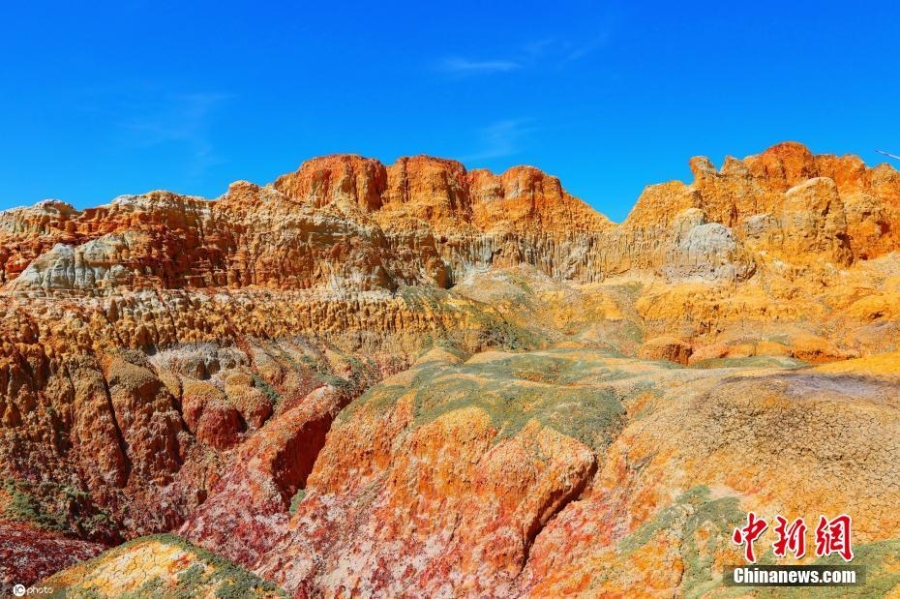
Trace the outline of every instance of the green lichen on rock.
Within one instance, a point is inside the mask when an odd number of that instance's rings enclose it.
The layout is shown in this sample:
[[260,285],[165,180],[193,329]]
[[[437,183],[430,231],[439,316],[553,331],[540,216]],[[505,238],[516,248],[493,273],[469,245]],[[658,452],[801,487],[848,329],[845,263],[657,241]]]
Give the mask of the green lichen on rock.
[[289,513],[292,515],[296,513],[298,509],[300,504],[305,497],[305,489],[299,489],[292,498],[289,509]]
[[[611,388],[593,384],[582,385],[577,382],[585,374],[578,371],[587,368],[574,356],[561,351],[532,354],[517,354],[492,360],[457,364],[442,362],[427,362],[413,371],[411,385],[386,384],[372,389],[340,415],[339,421],[344,422],[357,410],[365,409],[375,413],[387,413],[402,396],[412,393],[414,408],[413,428],[418,428],[448,413],[472,407],[480,408],[488,414],[497,433],[495,442],[514,437],[530,420],[535,419],[543,425],[580,441],[597,451],[604,451],[624,424],[625,411],[620,394]],[[610,379],[615,378],[613,370],[604,373],[590,372],[591,378],[602,379],[605,373]]]
[[257,373],[251,373],[253,386],[262,392],[273,406],[279,402],[281,398],[280,394]]
[[622,540],[617,547],[622,554],[631,554],[650,543],[660,535],[675,538],[684,568],[681,587],[684,597],[700,597],[721,584],[721,572],[713,572],[716,547],[729,543],[732,532],[747,515],[741,511],[737,497],[711,498],[707,486],[699,486],[691,489],[679,497],[670,505],[662,509],[651,519]]
[[[116,597],[139,599],[150,597],[165,599],[185,599],[204,596],[232,599],[248,597],[271,598],[288,596],[281,589],[225,559],[172,534],[168,533],[134,539],[83,563],[73,566],[78,582],[74,584],[61,584],[60,579],[66,579],[67,570],[41,583],[52,588],[54,598],[101,599]],[[152,551],[155,544],[177,548],[186,554],[182,569],[173,570],[167,567],[160,570],[143,571],[138,568],[129,568],[130,560],[139,559],[145,551]],[[112,564],[129,572],[119,577],[110,577],[107,570]],[[98,579],[91,579],[94,572],[98,572]]]
[[90,494],[74,485],[50,481],[30,482],[22,480],[15,481],[10,479],[2,484],[4,491],[10,498],[1,516],[13,521],[30,524],[49,531],[93,538],[116,539],[111,533],[111,522],[108,514],[96,506]]
[[742,358],[716,358],[699,361],[691,365],[692,368],[701,369],[732,368],[739,368],[743,369],[754,368],[768,368],[788,370],[792,370],[807,367],[808,363],[795,358],[784,356],[753,356]]

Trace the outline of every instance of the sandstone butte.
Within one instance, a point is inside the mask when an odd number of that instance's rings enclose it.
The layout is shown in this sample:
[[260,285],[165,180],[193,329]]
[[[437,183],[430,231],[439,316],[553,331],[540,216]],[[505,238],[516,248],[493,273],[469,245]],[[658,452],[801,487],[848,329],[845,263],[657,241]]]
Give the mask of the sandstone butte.
[[[744,559],[730,536],[751,509],[766,519],[852,515],[855,564],[868,566],[866,587],[834,589],[831,596],[900,597],[900,234],[900,173],[886,164],[869,169],[858,157],[817,156],[797,143],[784,143],[742,160],[728,158],[719,170],[705,157],[690,160],[694,181],[649,186],[623,224],[611,223],[538,169],[520,166],[500,175],[429,157],[403,158],[391,166],[353,155],[316,158],[265,187],[239,181],[214,201],[158,191],[83,210],[52,200],[0,214],[0,586],[45,584],[61,595],[93,597],[279,596],[308,597],[729,597],[779,594],[722,586],[723,569]],[[771,526],[757,545],[763,561],[775,561]],[[809,552],[803,562],[837,563]]]

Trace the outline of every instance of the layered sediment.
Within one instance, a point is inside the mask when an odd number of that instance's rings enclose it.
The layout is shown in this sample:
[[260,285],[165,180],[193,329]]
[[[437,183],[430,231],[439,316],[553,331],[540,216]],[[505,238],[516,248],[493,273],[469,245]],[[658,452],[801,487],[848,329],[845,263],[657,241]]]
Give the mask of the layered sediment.
[[[717,169],[705,157],[691,160],[694,182],[649,186],[623,224],[613,223],[564,190],[558,179],[527,166],[497,175],[433,157],[404,158],[389,166],[357,156],[318,157],[265,186],[239,181],[215,201],[158,191],[83,210],[52,200],[0,213],[0,531],[0,582],[30,584],[125,541],[163,532],[181,535],[137,541],[51,578],[54,588],[111,596],[144,588],[164,596],[239,587],[267,597],[284,590],[295,596],[540,596],[617,594],[644,587],[675,595],[717,593],[723,566],[740,560],[729,530],[749,510],[815,518],[819,512],[852,512],[862,553],[880,590],[896,587],[889,560],[897,542],[894,412],[900,404],[900,254],[900,173],[886,165],[869,168],[857,157],[816,156],[800,144],[786,143]],[[138,563],[146,575],[109,583],[113,570]],[[199,545],[239,565],[214,561]]]

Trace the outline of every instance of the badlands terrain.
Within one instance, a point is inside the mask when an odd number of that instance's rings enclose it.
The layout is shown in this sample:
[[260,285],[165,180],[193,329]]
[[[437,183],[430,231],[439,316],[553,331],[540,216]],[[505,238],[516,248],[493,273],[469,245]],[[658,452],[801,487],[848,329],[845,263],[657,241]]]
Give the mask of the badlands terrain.
[[[900,173],[885,164],[870,168],[854,156],[815,155],[798,143],[784,143],[742,160],[729,157],[719,169],[704,157],[690,160],[693,182],[655,184],[644,191],[626,221],[616,225],[564,190],[557,178],[519,166],[499,175],[431,157],[402,158],[390,166],[356,156],[318,157],[265,187],[237,181],[216,201],[158,191],[83,210],[52,200],[0,213],[0,593],[17,584],[42,586],[68,597],[644,597],[804,596],[723,586],[723,568],[745,562],[731,535],[751,510],[768,519],[852,515],[855,565],[867,565],[867,586],[831,590],[831,596],[900,596]],[[756,546],[763,563],[793,563],[773,556],[771,528]],[[802,562],[844,563],[808,554]]]

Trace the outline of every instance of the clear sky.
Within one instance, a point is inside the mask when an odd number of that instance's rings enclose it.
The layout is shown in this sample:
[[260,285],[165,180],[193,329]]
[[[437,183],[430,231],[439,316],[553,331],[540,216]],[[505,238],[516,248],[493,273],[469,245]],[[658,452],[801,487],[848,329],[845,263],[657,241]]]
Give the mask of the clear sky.
[[727,153],[742,157],[784,140],[802,141],[818,153],[855,153],[871,165],[883,161],[874,148],[900,152],[900,2],[762,1],[750,2],[531,2],[323,2],[98,0],[87,2],[33,0],[5,3],[0,24],[0,178],[0,209],[55,197],[83,207],[107,202],[116,195],[162,188],[210,197],[221,195],[232,180],[270,181],[316,155],[348,151],[392,162],[399,156],[425,153],[462,160],[468,166],[501,171],[515,164],[531,164],[560,177],[566,188],[615,220],[622,220],[645,185],[690,176],[686,161],[693,155],[706,155],[719,165]]

